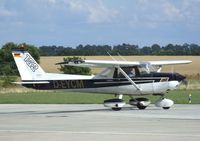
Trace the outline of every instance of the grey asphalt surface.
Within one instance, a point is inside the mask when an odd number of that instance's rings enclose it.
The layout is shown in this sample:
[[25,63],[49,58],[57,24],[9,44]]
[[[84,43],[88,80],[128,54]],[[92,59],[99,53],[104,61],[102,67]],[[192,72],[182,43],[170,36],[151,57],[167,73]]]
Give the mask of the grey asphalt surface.
[[180,141],[200,141],[200,105],[174,105],[171,109],[167,110],[155,107],[152,105],[145,110],[140,110],[128,106],[119,111],[113,111],[106,108],[99,104],[95,104],[79,105],[75,104],[57,105],[26,105],[14,104],[10,105],[6,104],[2,104],[0,107],[0,141],[76,141],[100,141],[104,140],[115,141],[142,141],[146,140],[151,141],[164,140],[169,141],[173,140]]

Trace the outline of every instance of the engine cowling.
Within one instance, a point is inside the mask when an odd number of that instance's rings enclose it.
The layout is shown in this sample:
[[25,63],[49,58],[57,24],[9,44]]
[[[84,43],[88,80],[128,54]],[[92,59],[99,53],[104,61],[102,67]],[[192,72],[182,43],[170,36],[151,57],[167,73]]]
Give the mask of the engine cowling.
[[136,106],[140,109],[145,109],[149,104],[150,106],[151,101],[149,99],[145,98],[133,98],[135,99],[130,99],[129,102],[130,105]]
[[159,100],[154,104],[158,107],[162,107],[164,109],[169,109],[174,103],[172,100],[164,98],[163,98]]
[[107,107],[109,107],[116,111],[121,110],[121,109],[126,103],[125,104],[124,100],[120,99],[108,99],[110,100],[105,100],[104,102],[104,106]]

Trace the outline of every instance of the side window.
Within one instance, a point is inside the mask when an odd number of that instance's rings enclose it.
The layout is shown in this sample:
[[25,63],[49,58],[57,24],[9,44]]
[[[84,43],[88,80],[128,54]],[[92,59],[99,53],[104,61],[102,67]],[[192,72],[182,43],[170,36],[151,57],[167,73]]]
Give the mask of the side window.
[[[137,71],[136,68],[132,67],[124,67],[122,68],[125,73],[130,77],[135,77],[137,75]],[[125,78],[125,77],[120,71],[118,74],[118,78]]]
[[130,71],[127,72],[128,76],[131,77],[135,77],[136,75],[136,73],[135,68],[131,68]]

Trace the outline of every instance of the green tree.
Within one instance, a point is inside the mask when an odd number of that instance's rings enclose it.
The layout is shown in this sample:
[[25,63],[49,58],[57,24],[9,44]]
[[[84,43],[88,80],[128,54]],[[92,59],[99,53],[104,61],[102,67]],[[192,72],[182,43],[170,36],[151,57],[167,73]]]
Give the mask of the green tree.
[[[20,47],[22,44],[17,45],[17,44],[10,42],[2,46],[2,48],[0,50],[0,66],[1,64],[0,71],[0,75],[5,75],[3,76],[12,75],[19,75],[19,72],[18,71],[15,63],[11,52],[12,52],[12,49]],[[32,55],[35,60],[39,63],[40,56],[39,53],[38,48],[36,48],[36,47],[32,45],[24,44],[25,45],[28,52]]]
[[[61,68],[59,70],[66,74],[75,74],[86,75],[90,75],[91,73],[91,69],[87,67],[79,67],[71,66],[61,65]],[[82,61],[84,60],[80,57],[73,56],[75,57],[71,57],[63,58],[64,62],[77,61]]]
[[140,49],[140,53],[143,55],[151,55],[152,53],[152,49],[149,47],[144,47]]
[[192,55],[200,55],[200,47],[196,44],[192,44],[191,43],[190,48]]
[[154,44],[151,46],[152,50],[152,54],[154,55],[158,55],[161,49],[161,48],[158,44]]

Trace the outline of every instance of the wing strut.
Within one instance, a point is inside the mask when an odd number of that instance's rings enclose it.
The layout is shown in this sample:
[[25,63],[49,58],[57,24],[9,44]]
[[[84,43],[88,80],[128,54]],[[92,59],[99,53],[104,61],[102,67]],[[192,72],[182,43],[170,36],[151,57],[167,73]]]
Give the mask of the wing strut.
[[124,70],[122,69],[118,66],[119,71],[125,76],[128,80],[137,90],[141,91],[141,87],[140,89],[135,83],[126,73],[127,72],[122,71]]

